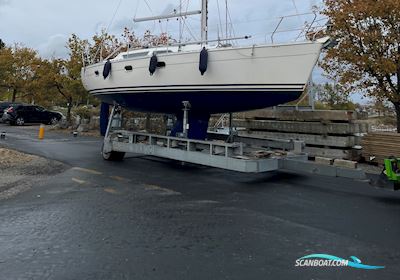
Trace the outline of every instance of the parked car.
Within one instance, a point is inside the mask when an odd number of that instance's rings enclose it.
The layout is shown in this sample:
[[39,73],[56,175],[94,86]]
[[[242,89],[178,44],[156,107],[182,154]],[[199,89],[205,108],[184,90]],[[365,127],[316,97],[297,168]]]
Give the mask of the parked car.
[[0,122],[4,121],[3,120],[3,117],[2,119],[5,110],[14,105],[14,106],[18,104],[19,103],[7,102],[0,102]]
[[27,123],[35,123],[52,124],[56,124],[62,119],[63,115],[60,113],[47,110],[39,106],[20,104],[12,106],[5,110],[3,117],[3,121],[10,123],[12,125],[17,125],[21,126]]
[[12,106],[18,105],[22,105],[22,103],[10,102],[0,102],[0,112],[1,114],[7,109]]
[[13,103],[11,102],[0,102],[0,112],[2,112],[9,107],[11,107],[9,106]]

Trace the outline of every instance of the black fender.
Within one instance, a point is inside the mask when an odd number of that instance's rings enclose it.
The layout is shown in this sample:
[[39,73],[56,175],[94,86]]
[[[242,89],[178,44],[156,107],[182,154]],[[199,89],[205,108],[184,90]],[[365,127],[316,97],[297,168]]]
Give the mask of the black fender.
[[200,53],[199,70],[201,73],[201,75],[204,75],[207,70],[208,66],[208,52],[206,48],[204,46],[202,50]]
[[153,54],[153,55],[150,60],[149,69],[150,75],[153,75],[155,72],[157,68],[158,63],[158,59],[156,55],[157,54]]
[[112,64],[110,60],[107,60],[107,61],[104,66],[103,72],[103,76],[105,80],[111,73],[112,68]]

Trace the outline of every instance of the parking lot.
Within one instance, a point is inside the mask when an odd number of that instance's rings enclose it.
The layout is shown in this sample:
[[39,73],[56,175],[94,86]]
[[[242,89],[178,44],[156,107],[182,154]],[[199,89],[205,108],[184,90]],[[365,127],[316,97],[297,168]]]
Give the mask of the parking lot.
[[[123,162],[112,163],[103,161],[100,154],[101,138],[74,136],[67,133],[47,132],[44,141],[37,140],[38,127],[34,126],[16,127],[0,124],[0,131],[6,131],[6,140],[0,140],[0,146],[36,155],[62,163],[65,167],[62,171],[35,183],[26,191],[12,198],[0,201],[0,279],[294,279],[396,279],[400,272],[400,194],[373,188],[365,182],[285,172],[249,175],[130,154]],[[329,254],[347,259],[355,255],[366,264],[386,267],[379,270],[363,270],[346,267],[295,267],[296,260],[309,254]]]

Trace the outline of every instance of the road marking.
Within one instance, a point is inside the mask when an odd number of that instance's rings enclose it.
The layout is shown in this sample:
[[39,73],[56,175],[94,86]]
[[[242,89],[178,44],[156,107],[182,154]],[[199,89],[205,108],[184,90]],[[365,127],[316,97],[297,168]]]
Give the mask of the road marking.
[[146,190],[153,191],[160,191],[164,193],[164,194],[171,195],[181,195],[182,193],[174,191],[169,189],[154,185],[150,185],[146,184],[144,186]]
[[131,180],[123,177],[117,176],[110,176],[110,178],[121,182],[131,182]]
[[103,190],[106,192],[112,194],[119,194],[118,191],[114,190],[116,189],[111,188],[107,188]]
[[195,201],[196,203],[203,204],[217,204],[221,203],[219,201],[209,200],[199,200]]
[[101,175],[104,173],[95,170],[83,168],[78,167],[74,167],[73,169],[72,167],[72,170],[79,171],[87,173],[94,175]]
[[81,185],[85,184],[86,182],[86,181],[75,178],[72,178],[72,181]]
[[[98,141],[75,141],[68,139],[44,139],[46,144],[58,144],[62,143],[73,144],[79,144],[94,143],[98,143]],[[41,142],[35,139],[35,142],[44,143],[42,142]]]

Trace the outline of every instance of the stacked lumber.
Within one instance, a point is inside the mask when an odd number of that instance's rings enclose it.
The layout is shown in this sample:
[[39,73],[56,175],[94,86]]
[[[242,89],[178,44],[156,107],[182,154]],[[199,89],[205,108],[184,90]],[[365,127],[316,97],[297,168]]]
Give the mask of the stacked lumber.
[[400,157],[400,134],[396,133],[370,133],[362,139],[362,148],[363,146],[362,155],[366,161],[373,163],[378,163],[376,164],[383,165],[384,158],[387,158],[391,156]]
[[245,137],[253,137],[259,139],[292,139],[304,141],[306,145],[305,150],[311,157],[327,157],[335,159],[358,160],[361,155],[359,148],[361,144],[361,136],[369,132],[369,125],[359,120],[365,117],[353,111],[330,111],[326,110],[306,111],[280,110],[268,109],[236,114],[235,115],[233,126],[246,129],[240,132],[239,135]]

